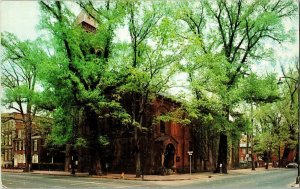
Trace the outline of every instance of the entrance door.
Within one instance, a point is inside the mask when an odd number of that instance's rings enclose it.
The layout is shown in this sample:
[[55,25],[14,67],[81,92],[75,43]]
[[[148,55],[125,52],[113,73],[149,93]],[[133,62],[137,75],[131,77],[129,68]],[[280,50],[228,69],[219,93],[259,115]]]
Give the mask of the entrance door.
[[175,149],[174,145],[170,143],[170,144],[167,145],[166,148],[164,156],[164,167],[168,169],[171,169],[174,165],[174,159]]

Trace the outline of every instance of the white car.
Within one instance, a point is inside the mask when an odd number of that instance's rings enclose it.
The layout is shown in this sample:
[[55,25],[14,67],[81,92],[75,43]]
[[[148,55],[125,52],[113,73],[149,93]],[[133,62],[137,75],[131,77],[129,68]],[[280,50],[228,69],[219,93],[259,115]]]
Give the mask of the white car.
[[290,164],[286,165],[286,168],[298,168],[298,164],[296,163],[288,163]]

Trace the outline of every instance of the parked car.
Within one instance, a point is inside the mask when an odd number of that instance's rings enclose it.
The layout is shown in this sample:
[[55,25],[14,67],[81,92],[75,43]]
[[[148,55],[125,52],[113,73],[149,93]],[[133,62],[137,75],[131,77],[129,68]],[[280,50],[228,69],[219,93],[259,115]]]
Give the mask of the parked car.
[[296,163],[288,163],[290,164],[286,165],[286,168],[298,168],[298,164]]

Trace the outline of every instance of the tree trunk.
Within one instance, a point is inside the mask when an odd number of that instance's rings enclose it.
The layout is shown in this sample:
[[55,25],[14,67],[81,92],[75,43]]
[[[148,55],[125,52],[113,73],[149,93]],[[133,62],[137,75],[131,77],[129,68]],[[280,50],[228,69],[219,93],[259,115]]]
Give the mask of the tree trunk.
[[253,103],[251,103],[251,124],[252,128],[251,137],[251,158],[252,170],[255,170],[254,153],[254,136],[253,132],[254,133],[253,131],[254,127],[253,112]]
[[280,152],[280,144],[278,147],[278,162],[277,166],[280,167],[281,167],[281,163]]
[[220,136],[219,149],[217,166],[214,172],[215,173],[222,173],[227,174],[227,156],[228,146],[227,139],[227,135],[222,132],[221,131]]
[[66,144],[66,149],[65,158],[65,162],[64,171],[68,172],[69,171],[70,161],[71,163],[70,158],[70,144]]
[[240,154],[239,150],[240,144],[240,140],[238,140],[237,148],[235,156],[236,162],[236,166],[234,167],[239,168],[240,166],[240,156],[239,152]]
[[289,147],[285,147],[284,150],[283,155],[281,159],[281,166],[285,167],[288,161],[288,155],[290,154],[291,150]]
[[99,125],[97,121],[97,116],[95,112],[89,108],[86,108],[85,112],[86,116],[86,123],[87,127],[89,127],[90,134],[88,134],[89,139],[88,144],[89,142],[89,154],[91,158],[90,164],[89,175],[102,175],[101,158],[99,150],[101,149],[100,143],[99,140]]
[[136,174],[136,178],[139,178],[141,175],[141,168],[140,153],[139,145],[138,136],[138,129],[136,126],[134,129],[134,133],[135,149],[135,164]]
[[208,161],[210,160],[204,159],[204,165],[203,169],[204,171],[208,171]]
[[253,152],[251,152],[251,159],[252,161],[251,162],[252,170],[255,170],[255,164]]
[[90,168],[89,175],[97,175],[101,176],[103,174],[101,165],[101,161],[100,161],[101,159],[98,151],[94,150],[94,153],[91,154],[91,163]]
[[32,162],[31,147],[31,143],[32,127],[32,123],[31,118],[29,114],[28,114],[26,115],[25,116],[25,167],[24,172],[30,172],[31,170]]
[[267,159],[265,167],[265,169],[268,169],[269,163],[271,159],[271,151],[268,151],[267,154]]
[[252,170],[255,170],[255,166],[254,155],[254,142],[253,137],[254,137],[252,133],[251,140],[251,160]]
[[71,163],[71,174],[74,175],[75,175],[75,152],[74,145],[72,145],[70,149]]

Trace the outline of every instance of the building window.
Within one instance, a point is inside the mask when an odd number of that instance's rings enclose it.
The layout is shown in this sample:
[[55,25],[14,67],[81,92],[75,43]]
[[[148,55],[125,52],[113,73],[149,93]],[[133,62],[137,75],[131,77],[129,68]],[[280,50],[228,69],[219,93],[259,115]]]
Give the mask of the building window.
[[8,157],[7,158],[8,154],[7,149],[6,151],[5,149],[4,161],[7,161]]
[[161,121],[160,122],[160,133],[165,133],[165,122]]
[[38,146],[36,145],[38,144],[36,139],[35,141],[34,139],[34,151],[37,151]]
[[242,150],[242,154],[246,154],[246,149],[244,147]]
[[35,153],[32,157],[32,163],[38,163],[38,155],[36,154]]
[[18,141],[16,141],[15,144],[15,149],[17,152],[18,148]]
[[8,137],[8,145],[11,145],[12,143],[12,137],[11,133]]
[[17,150],[22,150],[22,141],[19,141],[19,149]]
[[8,145],[8,136],[6,134],[5,137],[4,145]]
[[10,149],[8,152],[8,160],[11,161],[12,157],[12,151]]
[[20,153],[18,156],[17,154],[17,159],[18,163],[22,163],[22,155]]
[[18,138],[21,138],[22,136],[22,130],[18,130]]

